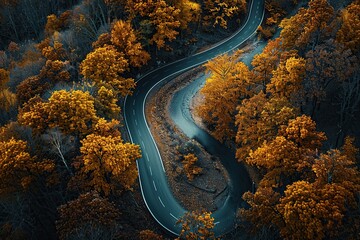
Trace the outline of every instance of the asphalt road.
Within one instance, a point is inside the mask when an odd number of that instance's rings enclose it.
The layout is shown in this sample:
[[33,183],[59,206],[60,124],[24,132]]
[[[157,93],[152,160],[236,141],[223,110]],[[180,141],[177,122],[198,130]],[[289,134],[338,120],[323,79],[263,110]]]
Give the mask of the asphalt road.
[[[143,157],[137,161],[137,163],[142,194],[146,205],[152,215],[158,223],[171,233],[178,235],[181,227],[175,223],[186,211],[177,201],[173,196],[168,184],[164,167],[158,149],[147,124],[144,111],[146,99],[148,95],[151,91],[156,91],[160,85],[173,79],[180,74],[205,62],[219,55],[232,50],[236,48],[243,43],[255,33],[263,18],[264,6],[264,0],[253,0],[249,12],[247,20],[243,27],[231,37],[221,42],[209,49],[205,51],[169,64],[155,70],[140,78],[137,82],[137,86],[132,96],[127,96],[124,105],[124,110],[125,120],[132,142],[140,145]],[[240,164],[235,164],[235,161],[223,161],[231,177],[230,193],[223,206],[216,211],[212,215],[215,219],[215,233],[218,237],[230,231],[234,228],[235,215],[239,202],[239,198],[243,192],[251,187],[250,180],[241,168]],[[214,139],[205,134],[196,135],[191,129],[197,125],[188,121],[181,122],[179,126],[181,128],[205,146],[209,152],[213,154],[220,155],[224,159],[234,158],[234,154],[220,146]],[[177,110],[182,113],[182,108]],[[206,146],[213,146],[208,148]]]

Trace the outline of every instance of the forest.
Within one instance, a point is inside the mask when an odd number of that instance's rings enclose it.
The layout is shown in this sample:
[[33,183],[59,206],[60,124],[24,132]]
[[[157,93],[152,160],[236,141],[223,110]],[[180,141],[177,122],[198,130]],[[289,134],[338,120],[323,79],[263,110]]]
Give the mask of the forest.
[[[244,23],[251,2],[244,0],[49,0],[0,0],[0,239],[174,239],[153,220],[141,198],[136,161],[141,159],[144,149],[131,142],[125,125],[122,107],[126,96],[131,95],[136,87],[136,80],[148,72],[164,64],[192,55],[230,35]],[[204,64],[209,76],[200,92],[204,97],[204,103],[195,110],[214,137],[235,150],[238,162],[253,168],[259,179],[254,190],[243,195],[247,207],[238,209],[236,231],[240,231],[249,239],[359,239],[360,225],[360,126],[360,1],[294,0],[266,0],[264,20],[255,37],[268,42],[263,51],[254,57],[250,67],[239,60],[245,54],[241,49],[229,54],[222,55]],[[216,239],[213,232],[214,222],[210,211],[187,212],[178,222],[183,227],[178,239]],[[190,179],[202,170],[195,166],[196,156],[188,155],[184,160],[184,170]],[[230,235],[223,239],[232,239]]]

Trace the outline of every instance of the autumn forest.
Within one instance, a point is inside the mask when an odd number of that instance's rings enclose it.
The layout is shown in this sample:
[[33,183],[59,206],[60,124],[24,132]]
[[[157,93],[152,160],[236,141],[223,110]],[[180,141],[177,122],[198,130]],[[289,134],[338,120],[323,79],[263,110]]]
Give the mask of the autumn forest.
[[[201,119],[209,133],[220,142],[236,152],[237,163],[246,166],[251,172],[252,189],[242,195],[242,203],[236,211],[236,220],[233,231],[223,236],[214,236],[215,221],[209,210],[189,211],[177,220],[181,230],[177,237],[169,233],[154,220],[143,201],[139,183],[137,161],[142,161],[145,150],[131,140],[124,118],[124,101],[137,87],[136,80],[160,66],[195,54],[230,36],[245,23],[252,2],[247,0],[46,0],[0,0],[0,239],[176,239],[237,239],[240,234],[242,239],[360,239],[360,60],[360,0],[331,1],[327,0],[266,0],[263,21],[254,35],[238,49],[207,61],[203,66],[208,77],[199,92],[204,100],[193,110]],[[182,160],[183,167],[179,170],[190,183],[202,173],[196,153],[188,153]],[[247,64],[241,60],[247,53],[241,47],[257,41],[266,42],[265,47]]]

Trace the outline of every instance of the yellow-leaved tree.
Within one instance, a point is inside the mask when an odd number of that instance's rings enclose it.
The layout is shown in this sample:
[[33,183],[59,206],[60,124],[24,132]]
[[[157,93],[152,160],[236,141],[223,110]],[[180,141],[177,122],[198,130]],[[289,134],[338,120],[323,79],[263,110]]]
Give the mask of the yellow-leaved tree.
[[298,109],[294,108],[288,100],[284,98],[273,98],[269,99],[263,92],[261,92],[248,99],[244,99],[238,107],[238,113],[236,116],[236,126],[238,127],[236,137],[237,149],[236,156],[239,161],[245,160],[251,150],[256,150],[264,141],[268,141],[275,138],[281,126],[286,125],[290,119],[294,118],[297,115]]
[[128,69],[129,65],[128,61],[125,57],[123,53],[118,52],[113,46],[106,45],[106,46],[97,48],[93,52],[89,53],[83,61],[80,66],[81,73],[85,78],[94,82],[100,86],[104,86],[110,89],[113,89],[118,95],[125,96],[132,93],[132,89],[136,86],[133,78],[126,78],[121,75]]
[[176,239],[182,239],[192,240],[203,239],[216,239],[213,230],[214,226],[215,226],[213,217],[211,217],[211,212],[201,211],[194,211],[190,212],[186,212],[178,221],[177,224],[181,224],[182,230],[181,228],[180,237]]
[[98,123],[96,124],[94,133],[87,135],[81,142],[82,145],[80,149],[81,154],[80,174],[80,178],[83,178],[86,186],[99,192],[107,196],[112,192],[115,193],[118,191],[131,189],[132,186],[137,178],[137,171],[136,160],[141,158],[141,154],[140,147],[137,145],[123,142],[119,133],[114,127],[119,123],[114,120],[108,123],[104,119],[100,119]]
[[35,131],[42,134],[46,129],[58,127],[63,133],[73,133],[77,135],[83,135],[88,133],[93,123],[97,122],[98,118],[94,106],[94,99],[89,93],[78,90],[67,91],[65,90],[62,90],[54,92],[46,103],[38,97],[34,97],[27,103],[24,106],[20,111],[18,117],[18,121],[22,124],[30,127]]
[[129,22],[124,21],[120,20],[113,23],[111,31],[111,42],[116,48],[120,53],[124,53],[126,59],[128,59],[130,66],[135,67],[140,67],[148,62],[150,56],[143,48],[141,44],[138,40],[134,30]]
[[47,160],[43,160],[39,161],[36,157],[31,156],[27,148],[27,142],[13,138],[4,141],[0,141],[0,196],[16,192],[21,192],[27,190],[31,184],[33,182],[42,175],[47,172],[49,173],[53,171],[55,164],[51,161]]

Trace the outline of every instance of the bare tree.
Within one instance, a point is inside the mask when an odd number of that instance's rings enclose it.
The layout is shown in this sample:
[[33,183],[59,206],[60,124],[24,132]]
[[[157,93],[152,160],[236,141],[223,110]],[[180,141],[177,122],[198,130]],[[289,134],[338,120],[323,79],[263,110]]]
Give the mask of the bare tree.
[[47,141],[49,143],[50,147],[50,152],[56,154],[62,162],[69,173],[72,175],[73,173],[65,157],[67,153],[74,149],[74,140],[72,136],[68,136],[62,133],[59,129],[55,128],[48,130],[47,133],[42,136],[43,140]]

